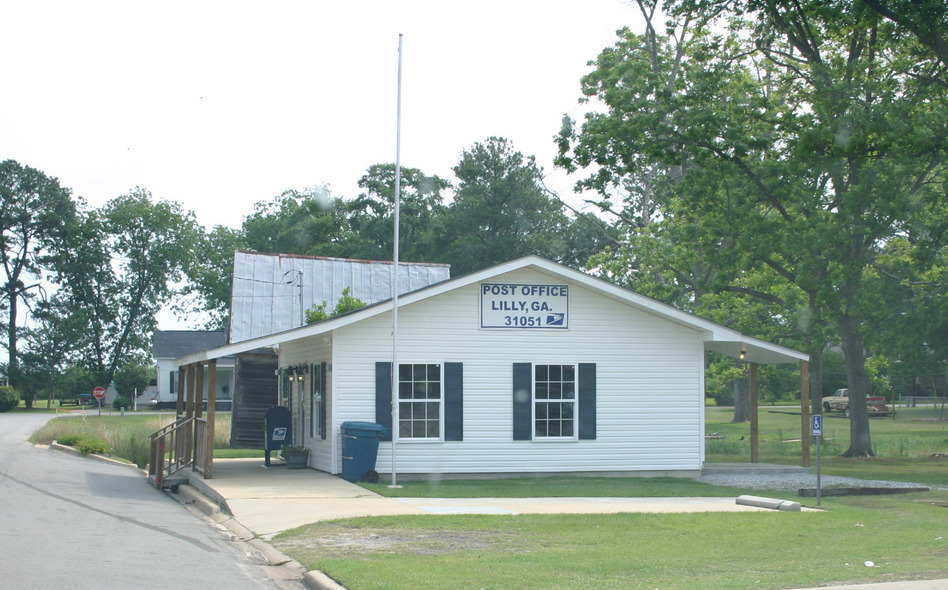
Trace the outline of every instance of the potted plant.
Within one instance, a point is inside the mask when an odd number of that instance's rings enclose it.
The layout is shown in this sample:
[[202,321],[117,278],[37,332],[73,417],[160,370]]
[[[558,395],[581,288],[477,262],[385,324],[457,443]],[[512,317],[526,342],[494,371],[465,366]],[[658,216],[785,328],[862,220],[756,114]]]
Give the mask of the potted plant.
[[302,469],[308,466],[309,449],[304,446],[289,445],[283,446],[280,450],[280,456],[286,463],[288,469]]

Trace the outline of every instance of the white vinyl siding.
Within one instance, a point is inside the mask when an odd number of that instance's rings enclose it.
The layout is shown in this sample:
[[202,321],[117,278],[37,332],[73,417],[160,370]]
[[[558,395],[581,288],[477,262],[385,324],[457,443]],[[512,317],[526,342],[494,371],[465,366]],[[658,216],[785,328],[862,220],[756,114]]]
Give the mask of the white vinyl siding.
[[[309,466],[332,473],[339,472],[334,463],[336,437],[331,426],[332,420],[327,418],[327,436],[323,440],[319,435],[318,430],[314,430],[315,436],[310,436],[311,420],[316,420],[318,429],[318,404],[312,407],[310,397],[313,390],[312,379],[319,377],[319,371],[313,371],[313,364],[318,370],[323,362],[327,363],[326,388],[321,394],[326,397],[326,413],[331,416],[335,401],[332,394],[332,375],[331,366],[332,352],[331,337],[318,337],[298,341],[282,345],[280,351],[280,367],[309,366],[309,371],[305,376],[304,382],[299,388],[305,403],[300,403],[298,399],[290,406],[293,413],[294,437],[300,440],[296,431],[302,423],[304,431],[302,438],[303,442],[310,450]],[[294,384],[294,393],[298,386]],[[301,405],[303,414],[300,416]],[[317,409],[313,414],[311,409]]]
[[[428,445],[406,444],[397,448],[397,471],[411,473],[683,471],[700,469],[703,458],[703,335],[697,330],[670,322],[570,283],[570,326],[568,330],[479,330],[479,285],[466,286],[399,309],[399,363],[459,362],[464,364],[463,441]],[[557,364],[595,363],[597,368],[596,440],[513,441],[512,383],[514,362]],[[330,434],[335,437],[342,421],[375,421],[375,363],[391,358],[391,314],[382,314],[338,329],[333,333],[334,384],[344,388],[344,401],[333,410]],[[550,284],[550,276],[526,270],[491,278],[491,282]],[[376,470],[384,474],[391,470],[391,442],[381,442]]]

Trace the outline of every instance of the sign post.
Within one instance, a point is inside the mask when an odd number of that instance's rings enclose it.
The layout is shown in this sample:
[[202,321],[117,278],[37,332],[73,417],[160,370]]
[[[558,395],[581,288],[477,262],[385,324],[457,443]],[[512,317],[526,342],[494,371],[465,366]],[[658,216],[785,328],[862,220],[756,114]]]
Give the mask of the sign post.
[[821,506],[821,451],[822,429],[822,415],[817,414],[812,416],[812,435],[816,437],[817,447],[817,483],[816,488],[817,506]]
[[99,415],[101,415],[102,400],[105,396],[106,392],[105,388],[100,386],[96,386],[93,391],[93,395],[98,401],[98,405]]

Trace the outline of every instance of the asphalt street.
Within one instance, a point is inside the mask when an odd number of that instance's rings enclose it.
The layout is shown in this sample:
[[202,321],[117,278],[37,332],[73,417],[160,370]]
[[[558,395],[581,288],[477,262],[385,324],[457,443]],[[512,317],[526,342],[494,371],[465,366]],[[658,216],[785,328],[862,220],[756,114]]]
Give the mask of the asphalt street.
[[292,589],[304,587],[299,580],[270,565],[253,548],[148,483],[140,470],[34,447],[26,439],[51,416],[42,414],[0,414],[0,586],[13,589],[154,588],[225,588],[229,590]]

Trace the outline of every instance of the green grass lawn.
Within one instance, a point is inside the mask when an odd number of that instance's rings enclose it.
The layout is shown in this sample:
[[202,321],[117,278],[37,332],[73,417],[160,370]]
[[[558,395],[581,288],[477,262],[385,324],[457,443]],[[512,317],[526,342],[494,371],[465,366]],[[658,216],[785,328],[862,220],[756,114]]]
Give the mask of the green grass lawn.
[[351,590],[419,588],[551,589],[602,588],[782,588],[816,586],[829,583],[948,578],[948,536],[945,524],[948,513],[948,490],[904,495],[823,499],[823,512],[489,516],[485,515],[364,518],[313,524],[279,535],[271,543],[311,569],[322,570]]

